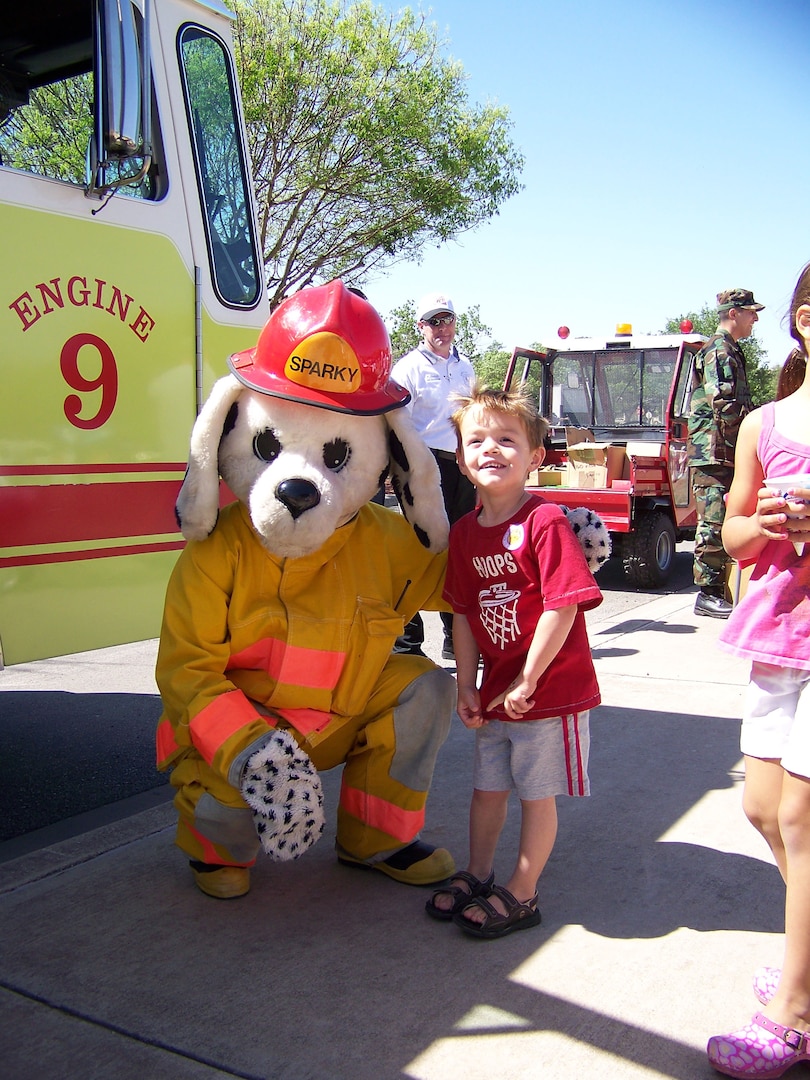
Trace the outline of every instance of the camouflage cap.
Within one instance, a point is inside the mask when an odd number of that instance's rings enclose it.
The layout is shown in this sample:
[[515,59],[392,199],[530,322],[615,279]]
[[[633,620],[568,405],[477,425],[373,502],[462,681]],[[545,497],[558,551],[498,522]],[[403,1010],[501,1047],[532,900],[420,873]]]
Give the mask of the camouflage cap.
[[738,288],[737,289],[725,290],[717,294],[718,312],[726,312],[733,308],[760,311],[764,309],[764,305],[756,302],[753,295],[752,291],[744,289]]

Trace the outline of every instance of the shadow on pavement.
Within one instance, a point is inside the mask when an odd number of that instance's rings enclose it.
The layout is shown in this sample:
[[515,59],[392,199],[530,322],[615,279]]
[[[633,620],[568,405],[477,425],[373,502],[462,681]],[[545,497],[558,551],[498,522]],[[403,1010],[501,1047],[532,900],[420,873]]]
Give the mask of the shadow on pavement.
[[[539,885],[543,925],[496,943],[480,942],[424,916],[427,891],[399,886],[378,874],[339,866],[332,850],[340,772],[324,775],[328,829],[320,843],[296,863],[258,862],[248,896],[224,904],[196,893],[183,857],[173,847],[170,829],[8,894],[2,899],[2,982],[8,989],[149,1045],[239,1077],[392,1080],[398,1077],[491,1076],[501,1036],[507,1055],[539,1033],[556,1033],[538,1044],[530,1073],[502,1059],[495,1072],[505,1076],[625,1076],[630,1068],[684,1080],[713,1077],[701,1045],[717,1017],[705,1007],[730,1008],[729,1000],[716,1001],[728,971],[716,967],[730,930],[780,934],[784,898],[778,872],[764,861],[697,843],[669,842],[661,838],[711,792],[734,786],[739,758],[737,720],[602,706],[592,715],[591,799],[560,801],[560,839]],[[466,861],[472,737],[457,721],[437,763],[425,838],[451,848],[460,866]],[[507,877],[517,842],[518,814],[513,804],[502,839],[497,876]],[[607,1055],[600,1069],[592,1069],[594,1047]],[[542,988],[546,977],[568,990]]]
[[0,842],[5,841],[166,784],[167,778],[155,769],[155,731],[162,707],[158,695],[24,691],[4,691],[0,697]]

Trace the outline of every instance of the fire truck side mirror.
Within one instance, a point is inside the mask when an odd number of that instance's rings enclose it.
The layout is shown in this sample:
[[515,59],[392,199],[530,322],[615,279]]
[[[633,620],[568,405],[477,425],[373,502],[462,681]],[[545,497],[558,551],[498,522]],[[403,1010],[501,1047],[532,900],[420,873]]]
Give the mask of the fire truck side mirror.
[[[90,150],[88,193],[101,194],[121,186],[140,182],[151,164],[151,139],[150,122],[151,80],[149,33],[149,2],[144,6],[145,15],[139,32],[140,15],[129,0],[97,0],[95,8],[94,46],[95,102],[94,134]],[[142,158],[141,167],[122,172],[110,167],[131,158]]]

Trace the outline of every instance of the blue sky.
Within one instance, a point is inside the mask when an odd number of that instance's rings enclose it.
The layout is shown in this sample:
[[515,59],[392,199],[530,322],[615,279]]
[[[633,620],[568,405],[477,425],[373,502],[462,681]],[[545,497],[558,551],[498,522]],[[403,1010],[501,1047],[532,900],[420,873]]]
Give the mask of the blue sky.
[[[554,344],[561,323],[578,336],[611,334],[617,322],[630,322],[637,332],[660,332],[669,317],[713,303],[719,289],[749,287],[766,307],[755,330],[771,364],[779,364],[792,346],[783,319],[800,269],[810,258],[810,123],[810,2],[804,0],[551,0],[440,0],[422,7],[446,43],[445,53],[463,62],[471,102],[508,105],[513,123],[511,136],[524,155],[523,190],[504,205],[499,216],[450,244],[426,249],[421,264],[400,264],[364,286],[382,314],[431,290],[447,290],[460,310],[479,304],[481,318],[506,349],[542,340]],[[402,5],[386,0],[382,5],[395,11]]]

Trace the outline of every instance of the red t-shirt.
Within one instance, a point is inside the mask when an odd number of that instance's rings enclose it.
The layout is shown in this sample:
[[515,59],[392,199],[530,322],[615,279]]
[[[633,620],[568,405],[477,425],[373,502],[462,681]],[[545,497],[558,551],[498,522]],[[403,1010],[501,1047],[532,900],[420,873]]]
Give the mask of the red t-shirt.
[[[579,543],[561,509],[533,494],[509,522],[485,528],[478,523],[480,507],[458,520],[451,529],[447,575],[443,595],[455,612],[465,615],[483,658],[482,702],[484,706],[507,689],[520,672],[541,613],[575,604],[579,607],[567,639],[538,682],[534,696],[535,707],[520,719],[535,720],[583,711],[598,705],[601,700],[587,635],[584,612],[602,603],[602,594],[588,566]],[[510,720],[501,704],[489,715],[494,719]]]

